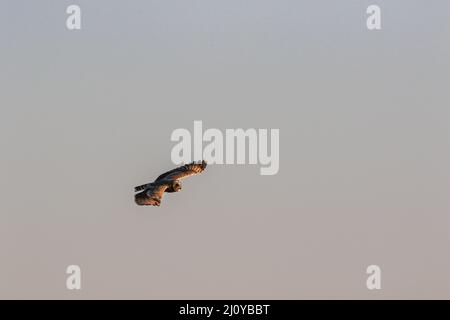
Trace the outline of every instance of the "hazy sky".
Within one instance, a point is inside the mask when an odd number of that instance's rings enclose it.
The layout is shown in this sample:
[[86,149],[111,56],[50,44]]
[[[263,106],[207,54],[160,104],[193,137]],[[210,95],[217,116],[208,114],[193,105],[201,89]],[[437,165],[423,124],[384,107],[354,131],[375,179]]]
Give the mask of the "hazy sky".
[[[0,298],[273,298],[450,298],[450,165],[450,40],[450,1],[287,1],[243,0],[115,1],[33,1],[1,0],[0,5],[0,149]],[[175,128],[193,129],[193,120],[202,120],[205,128],[280,128],[280,172],[273,176],[260,176],[258,165],[210,165],[203,175],[186,180],[181,193],[166,195],[160,208],[135,206],[132,187],[149,181],[172,167],[170,135]],[[82,270],[82,291],[68,291],[65,286],[67,265],[78,264]],[[370,292],[366,287],[366,266],[378,264],[382,271],[382,290]],[[366,7],[372,3],[381,6],[382,31],[366,30]],[[82,30],[66,30],[66,7],[77,3],[82,9]]]

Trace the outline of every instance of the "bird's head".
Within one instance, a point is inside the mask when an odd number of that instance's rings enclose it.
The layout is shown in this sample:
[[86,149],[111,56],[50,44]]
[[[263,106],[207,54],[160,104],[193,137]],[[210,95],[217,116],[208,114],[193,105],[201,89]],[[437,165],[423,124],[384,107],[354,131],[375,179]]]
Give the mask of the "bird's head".
[[182,189],[182,186],[180,181],[176,180],[172,183],[172,188],[174,191],[175,192],[176,192]]

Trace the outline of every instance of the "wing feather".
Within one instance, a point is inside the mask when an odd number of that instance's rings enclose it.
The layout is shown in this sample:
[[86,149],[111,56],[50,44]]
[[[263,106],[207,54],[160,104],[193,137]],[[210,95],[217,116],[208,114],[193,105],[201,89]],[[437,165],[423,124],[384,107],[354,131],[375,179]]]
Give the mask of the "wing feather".
[[148,205],[159,206],[160,204],[165,191],[169,186],[168,184],[162,184],[158,185],[153,185],[149,187],[143,191],[135,195],[135,200],[136,204],[141,205]]
[[197,163],[193,162],[189,164],[182,166],[179,167],[169,171],[159,176],[155,181],[155,182],[161,180],[179,180],[200,173],[206,169],[207,163],[204,161],[200,162],[202,163]]

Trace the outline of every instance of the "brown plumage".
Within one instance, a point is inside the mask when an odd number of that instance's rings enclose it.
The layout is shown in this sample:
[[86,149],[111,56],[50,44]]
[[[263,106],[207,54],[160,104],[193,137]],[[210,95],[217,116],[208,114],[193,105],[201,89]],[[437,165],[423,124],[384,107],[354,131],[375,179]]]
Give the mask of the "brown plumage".
[[161,200],[165,192],[178,192],[182,188],[180,180],[190,176],[195,175],[204,171],[207,165],[205,161],[200,162],[202,163],[197,163],[193,162],[189,164],[179,167],[162,174],[153,182],[135,187],[135,192],[141,191],[135,195],[135,202],[139,205],[147,205],[160,206]]

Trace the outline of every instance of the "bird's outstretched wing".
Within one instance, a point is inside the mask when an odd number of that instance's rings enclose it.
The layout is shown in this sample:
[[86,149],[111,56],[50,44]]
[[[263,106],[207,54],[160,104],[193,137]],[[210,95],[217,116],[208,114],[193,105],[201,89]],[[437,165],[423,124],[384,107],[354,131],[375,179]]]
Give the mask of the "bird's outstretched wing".
[[161,200],[163,195],[165,191],[169,186],[168,184],[163,184],[155,185],[157,184],[152,184],[152,185],[143,191],[139,193],[135,194],[135,200],[136,204],[141,205],[147,205],[160,206]]
[[141,185],[135,187],[135,192],[137,192],[145,189],[150,187],[153,183],[149,183]]
[[196,174],[200,173],[205,170],[207,164],[204,160],[200,163],[191,162],[190,164],[184,165],[169,171],[159,176],[155,181],[155,182],[163,180],[179,180]]

